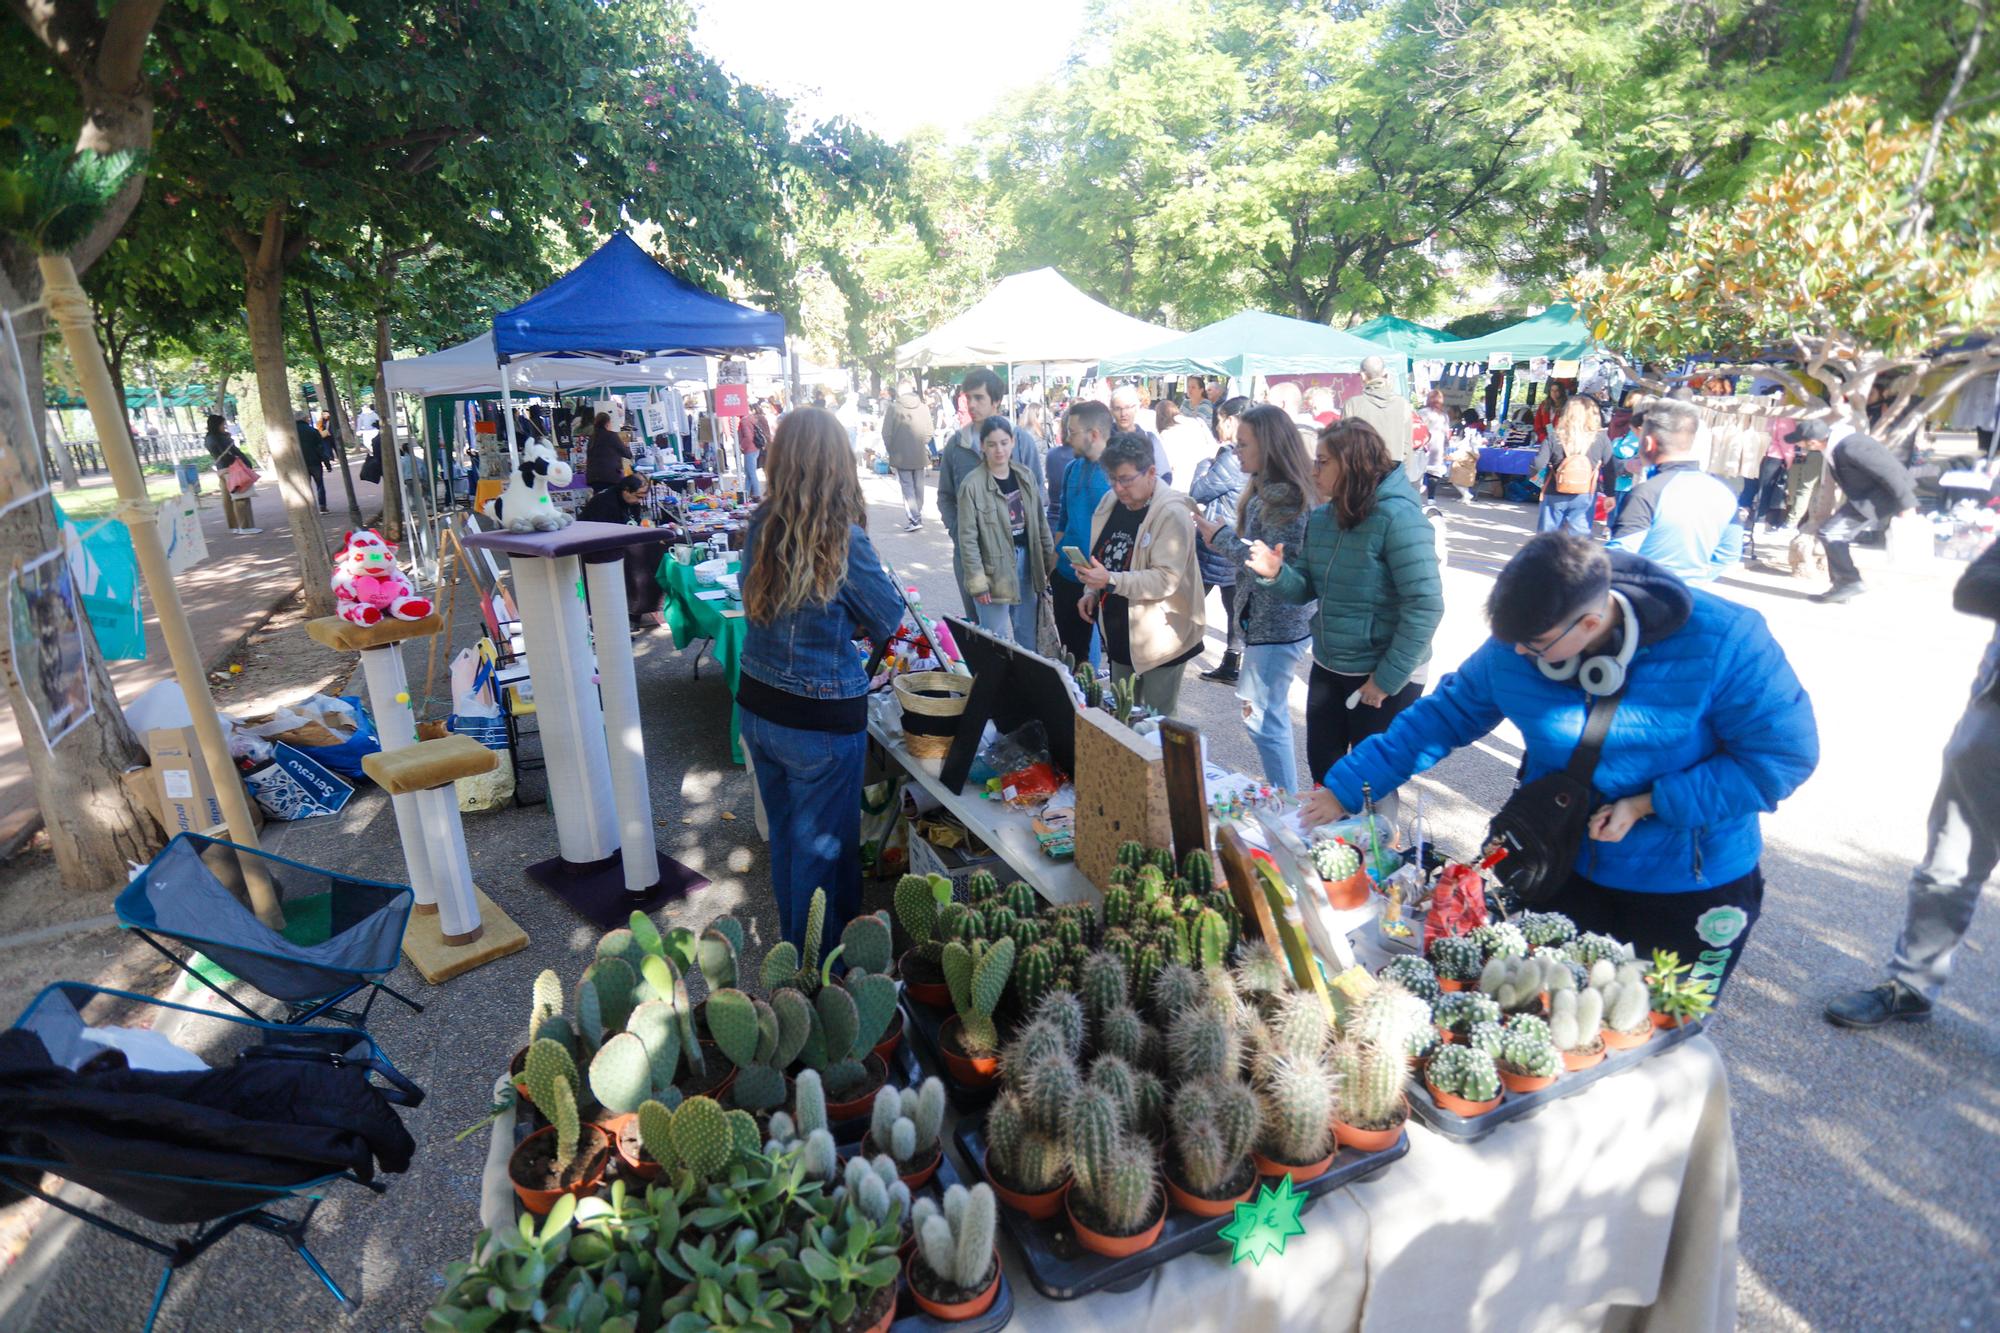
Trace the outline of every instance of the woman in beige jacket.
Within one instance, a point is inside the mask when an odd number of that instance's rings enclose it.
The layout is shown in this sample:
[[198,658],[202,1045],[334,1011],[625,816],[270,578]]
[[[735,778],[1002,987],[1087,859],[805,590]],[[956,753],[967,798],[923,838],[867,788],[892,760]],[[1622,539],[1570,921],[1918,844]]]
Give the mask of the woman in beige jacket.
[[997,414],[979,423],[982,465],[965,476],[957,493],[957,549],[963,565],[966,591],[973,601],[978,625],[989,633],[1033,651],[1037,645],[1038,604],[1048,591],[1055,553],[1044,497],[1033,469],[1011,462],[1015,441],[1012,423]]
[[1099,461],[1112,487],[1092,518],[1090,564],[1078,572],[1086,589],[1078,610],[1099,624],[1114,681],[1136,676],[1136,701],[1164,716],[1174,713],[1186,665],[1201,650],[1205,629],[1202,582],[1197,557],[1192,500],[1159,482],[1150,441],[1140,434],[1122,432],[1111,437]]

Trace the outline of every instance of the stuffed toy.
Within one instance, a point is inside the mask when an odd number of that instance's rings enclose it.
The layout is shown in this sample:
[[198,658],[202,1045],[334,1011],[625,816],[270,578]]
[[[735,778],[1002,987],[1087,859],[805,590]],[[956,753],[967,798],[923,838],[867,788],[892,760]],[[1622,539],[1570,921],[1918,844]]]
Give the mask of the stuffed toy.
[[504,492],[488,504],[486,512],[508,530],[518,532],[559,530],[574,522],[574,516],[556,506],[548,495],[548,486],[567,487],[573,476],[571,466],[559,460],[553,448],[542,441],[534,440],[521,445],[519,465]]
[[415,595],[412,585],[394,561],[395,549],[373,529],[350,531],[336,557],[331,587],[337,598],[337,615],[361,626],[377,624],[385,614],[396,619],[416,621],[432,613],[432,601]]

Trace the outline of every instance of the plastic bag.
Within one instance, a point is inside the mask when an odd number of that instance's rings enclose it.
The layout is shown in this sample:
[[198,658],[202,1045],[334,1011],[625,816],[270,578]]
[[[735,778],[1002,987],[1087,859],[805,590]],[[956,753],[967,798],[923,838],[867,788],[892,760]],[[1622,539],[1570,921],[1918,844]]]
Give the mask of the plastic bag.
[[1930,520],[1922,514],[1911,512],[1892,518],[1887,525],[1885,541],[1890,562],[1899,567],[1923,567],[1935,559],[1935,543]]
[[469,813],[502,808],[514,798],[516,778],[508,745],[507,727],[497,701],[494,677],[496,651],[490,639],[483,638],[454,657],[451,667],[453,711],[446,723],[447,731],[467,736],[498,753],[499,765],[487,773],[458,779],[455,784],[459,811]]
[[1036,764],[1048,765],[1051,761],[1046,731],[1040,720],[1032,720],[1010,733],[999,736],[979,752],[978,761],[996,774],[1009,774]]
[[358,696],[331,697],[321,694],[285,706],[267,718],[246,719],[237,726],[249,736],[295,748],[323,767],[348,779],[363,777],[362,758],[381,749],[380,740],[364,704]]

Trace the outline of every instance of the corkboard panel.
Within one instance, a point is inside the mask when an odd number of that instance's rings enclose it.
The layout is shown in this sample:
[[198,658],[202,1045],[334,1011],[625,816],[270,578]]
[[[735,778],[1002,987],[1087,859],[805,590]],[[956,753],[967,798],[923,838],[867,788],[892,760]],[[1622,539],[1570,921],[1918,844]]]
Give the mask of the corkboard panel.
[[1075,833],[1075,864],[1100,891],[1108,887],[1119,844],[1134,839],[1149,847],[1172,847],[1172,835],[1162,758],[1159,752],[1104,710],[1084,707],[1076,713],[1074,782],[1078,793]]

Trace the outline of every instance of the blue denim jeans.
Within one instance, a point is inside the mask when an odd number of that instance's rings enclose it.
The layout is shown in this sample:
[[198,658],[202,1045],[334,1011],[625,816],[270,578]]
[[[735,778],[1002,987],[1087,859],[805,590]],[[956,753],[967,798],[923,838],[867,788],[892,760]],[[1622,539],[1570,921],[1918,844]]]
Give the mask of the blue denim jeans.
[[1024,547],[1016,546],[1015,561],[1017,584],[1021,591],[1021,600],[1011,605],[994,602],[974,605],[978,625],[987,632],[1031,651],[1035,651],[1037,639],[1037,603],[1029,585],[1026,565],[1027,553]]
[[1249,644],[1243,650],[1236,694],[1244,702],[1245,726],[1260,757],[1267,783],[1289,792],[1299,792],[1298,765],[1288,693],[1310,645],[1307,640],[1289,644]]
[[1538,516],[1537,532],[1566,531],[1586,537],[1590,535],[1596,497],[1593,491],[1576,495],[1546,494],[1542,500]]
[[740,715],[741,742],[751,761],[768,823],[772,883],[782,937],[802,947],[814,889],[825,888],[828,901],[822,939],[835,942],[846,925],[861,909],[861,883],[859,848],[860,802],[867,733],[846,735],[797,729],[776,724],[745,710]]

